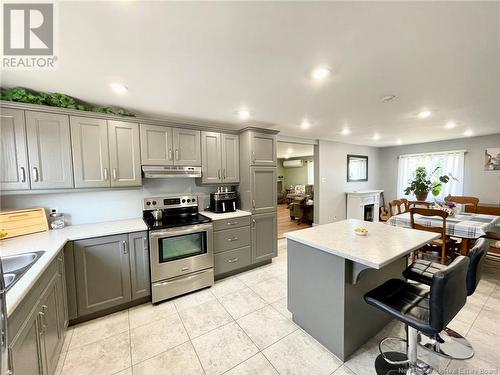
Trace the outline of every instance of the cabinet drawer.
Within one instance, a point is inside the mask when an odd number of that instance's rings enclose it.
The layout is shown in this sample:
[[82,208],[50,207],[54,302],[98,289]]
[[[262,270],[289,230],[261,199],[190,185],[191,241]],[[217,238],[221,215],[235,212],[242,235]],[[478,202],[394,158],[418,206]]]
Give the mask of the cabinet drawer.
[[218,253],[229,250],[239,248],[250,245],[250,226],[230,229],[214,232],[214,253]]
[[215,275],[219,275],[235,270],[245,267],[251,264],[251,248],[248,246],[242,248],[231,250],[221,253],[215,254],[214,261]]
[[213,222],[213,226],[214,230],[215,231],[233,228],[236,228],[244,226],[249,226],[250,224],[250,220],[251,216],[249,215],[250,216],[237,217],[237,218],[222,220],[217,220]]

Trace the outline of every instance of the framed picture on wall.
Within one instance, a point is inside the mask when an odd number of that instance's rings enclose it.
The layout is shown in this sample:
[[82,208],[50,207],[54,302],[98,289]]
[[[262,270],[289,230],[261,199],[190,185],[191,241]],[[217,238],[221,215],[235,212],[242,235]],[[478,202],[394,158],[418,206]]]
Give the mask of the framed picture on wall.
[[487,170],[500,170],[500,147],[495,147],[491,148],[487,148],[485,151],[485,160],[484,169]]
[[347,182],[357,182],[368,181],[368,156],[358,155],[353,155],[347,154]]

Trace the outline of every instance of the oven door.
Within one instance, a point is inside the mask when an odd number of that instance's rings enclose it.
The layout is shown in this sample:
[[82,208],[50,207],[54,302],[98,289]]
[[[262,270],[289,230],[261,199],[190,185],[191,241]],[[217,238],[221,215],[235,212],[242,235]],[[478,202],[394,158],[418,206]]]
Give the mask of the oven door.
[[213,267],[213,234],[212,223],[208,224],[202,224],[151,231],[149,235],[150,239],[151,275],[153,282],[159,281]]

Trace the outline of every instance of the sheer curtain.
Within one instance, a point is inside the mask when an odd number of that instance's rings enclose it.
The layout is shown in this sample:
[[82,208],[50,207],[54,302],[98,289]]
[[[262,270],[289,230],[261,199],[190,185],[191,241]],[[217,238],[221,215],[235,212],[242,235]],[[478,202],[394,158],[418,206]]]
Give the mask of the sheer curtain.
[[313,185],[314,183],[314,162],[312,161],[308,161],[307,164],[307,175],[308,185]]
[[398,198],[406,198],[412,200],[416,198],[412,195],[408,196],[404,194],[404,189],[409,185],[409,181],[414,177],[416,168],[424,166],[430,174],[436,167],[440,167],[431,178],[431,182],[437,180],[440,175],[449,174],[457,179],[450,178],[449,182],[443,185],[442,190],[439,196],[435,197],[430,192],[427,200],[443,200],[446,195],[463,195],[464,159],[465,150],[459,150],[457,151],[450,151],[405,155],[398,156],[398,187],[397,185]]

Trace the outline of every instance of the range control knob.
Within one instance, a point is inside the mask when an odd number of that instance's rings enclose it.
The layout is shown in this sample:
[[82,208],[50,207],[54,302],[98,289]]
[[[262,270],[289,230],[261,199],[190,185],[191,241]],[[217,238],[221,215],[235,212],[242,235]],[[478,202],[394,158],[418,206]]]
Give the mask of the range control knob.
[[182,203],[185,203],[187,201],[184,199],[182,199]]
[[189,199],[187,199],[187,201],[189,204],[191,200]]
[[156,205],[157,202],[156,201],[152,201],[152,204],[155,205]]
[[152,202],[148,201],[146,203],[147,206],[151,205],[151,203]]
[[193,198],[192,201],[194,204],[196,202],[195,198]]

